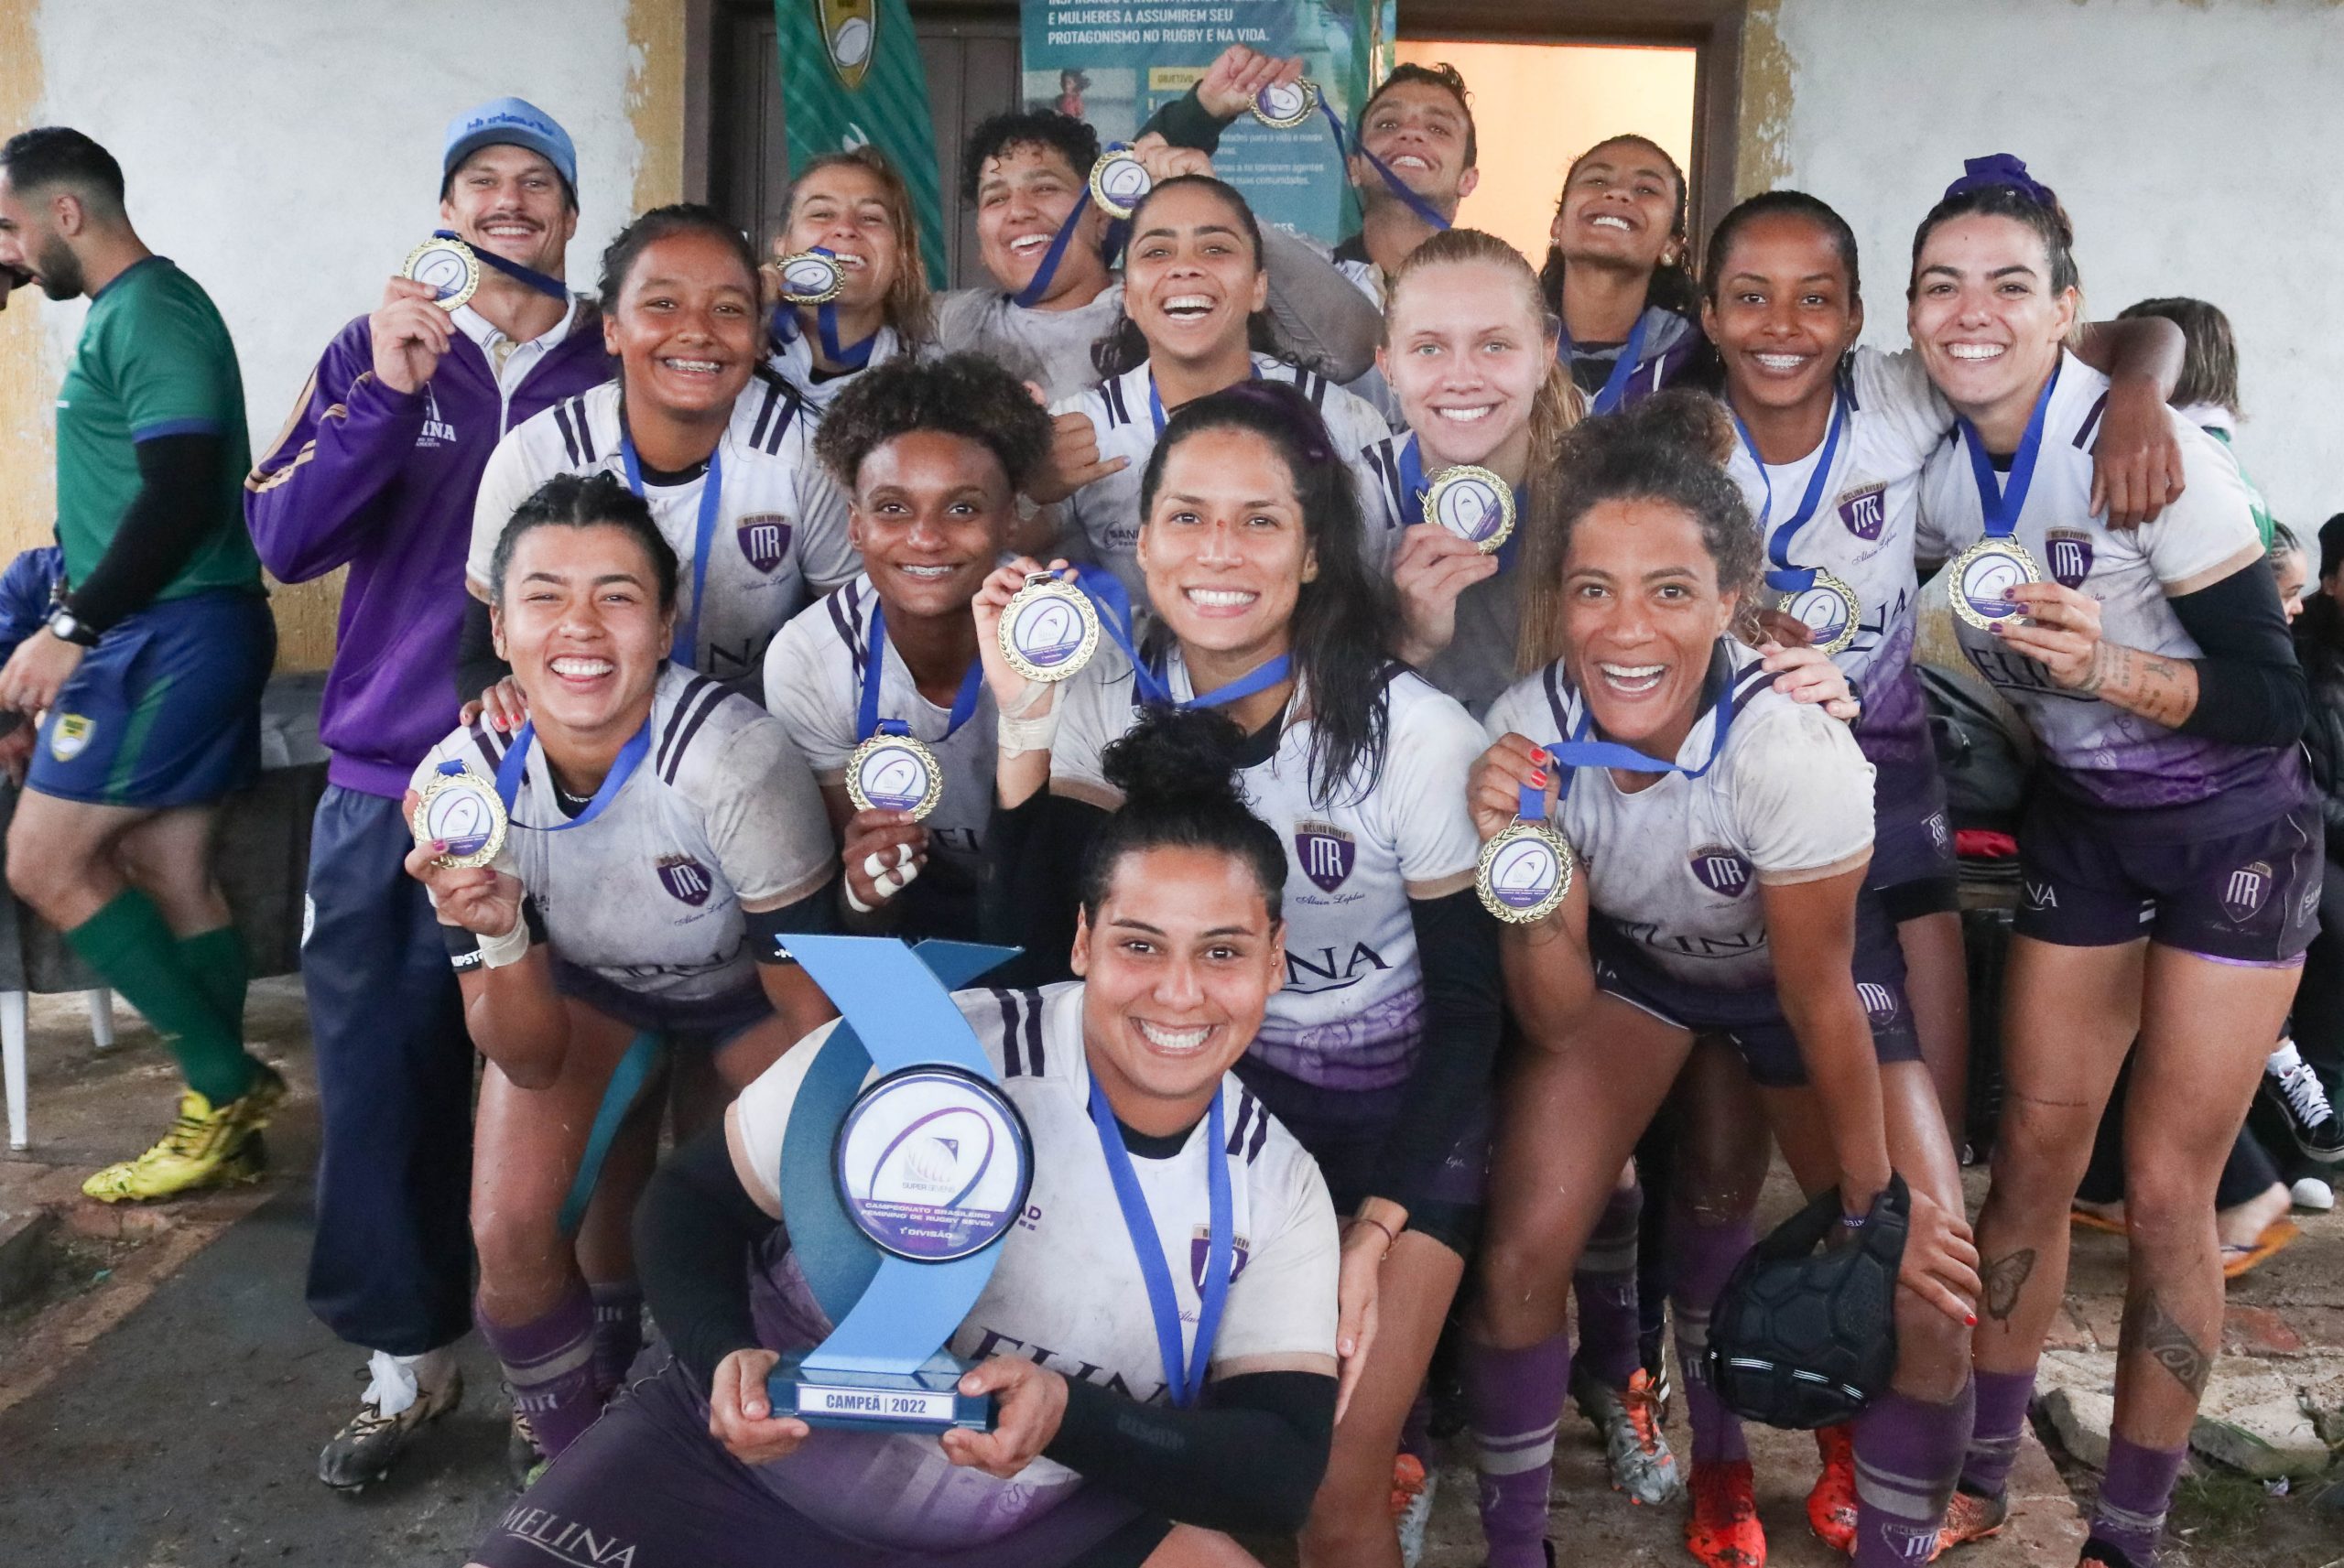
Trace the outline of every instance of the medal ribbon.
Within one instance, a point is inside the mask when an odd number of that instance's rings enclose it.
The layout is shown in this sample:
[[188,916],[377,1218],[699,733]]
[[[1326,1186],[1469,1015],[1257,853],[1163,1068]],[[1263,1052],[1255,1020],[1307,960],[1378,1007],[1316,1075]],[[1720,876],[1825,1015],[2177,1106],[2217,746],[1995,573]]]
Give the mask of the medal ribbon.
[[1129,598],[1121,580],[1104,569],[1086,573],[1077,569],[1075,585],[1091,600],[1101,617],[1102,631],[1131,663],[1141,700],[1149,706],[1189,709],[1222,707],[1272,687],[1288,679],[1291,672],[1291,654],[1281,654],[1226,686],[1183,699],[1177,698],[1162,671],[1140,654],[1133,636]]
[[[1733,694],[1735,673],[1731,671],[1715,706],[1716,719],[1708,759],[1697,768],[1687,768],[1672,761],[1662,761],[1619,742],[1588,739],[1592,730],[1592,711],[1582,703],[1582,714],[1569,740],[1551,742],[1541,748],[1550,762],[1560,769],[1598,768],[1660,774],[1677,773],[1691,780],[1704,776],[1723,754],[1735,711]],[[1526,784],[1520,789],[1517,815],[1525,821],[1543,821],[1546,816],[1544,790]],[[1559,782],[1558,798],[1567,797],[1573,772],[1564,772]]]
[[[887,643],[882,605],[874,601],[858,710],[857,739],[864,741],[882,732],[909,736],[909,725],[901,719],[881,719],[878,716],[878,700]],[[982,659],[972,658],[950,709],[947,731],[936,743],[940,745],[950,740],[976,711],[982,685]]]
[[1095,1075],[1090,1084],[1089,1110],[1148,1294],[1160,1357],[1172,1404],[1188,1409],[1198,1401],[1229,1291],[1233,1254],[1232,1199],[1224,1130],[1221,1094],[1217,1088],[1208,1114],[1209,1243],[1197,1329],[1188,1355],[1183,1357],[1181,1326],[1175,1284],[1165,1260],[1162,1241],[1112,1109]]
[[[868,363],[879,335],[877,330],[852,344],[841,345],[838,338],[835,297],[816,307],[817,327],[823,356],[832,364],[848,371],[863,369]],[[796,341],[801,330],[795,317],[798,308],[786,300],[775,309],[769,322],[769,331],[776,341],[785,345]],[[823,246],[813,246],[808,253],[831,258],[836,266],[835,253]]]
[[[1151,369],[1148,378],[1148,406],[1155,433],[1160,437],[1166,427],[1167,416]],[[1259,366],[1249,364],[1249,378],[1255,381],[1262,380]]]
[[566,302],[571,298],[567,284],[563,280],[507,259],[463,238],[453,230],[440,229],[433,231],[433,237],[458,241],[471,249],[482,264],[523,284],[537,292]]
[[1965,417],[1957,416],[1957,423],[1970,460],[1980,503],[1985,534],[1988,538],[2006,539],[2014,533],[2034,476],[2045,432],[2048,406],[2059,378],[2057,367],[2041,390],[2013,461],[2006,483],[1999,478],[1976,427]]
[[[699,627],[701,619],[710,554],[722,502],[721,443],[709,456],[698,508],[692,563],[692,599],[688,614],[679,621],[671,649],[671,660],[689,668],[695,667]],[[640,498],[645,492],[641,465],[621,406],[621,449],[625,480],[631,491]]]
[[1732,413],[1735,427],[1760,475],[1766,500],[1760,521],[1762,531],[1767,530],[1767,551],[1774,568],[1764,574],[1765,586],[1778,592],[1797,593],[1813,587],[1818,574],[1814,568],[1795,568],[1787,556],[1790,540],[1814,514],[1822,498],[1844,429],[1848,402],[1836,393],[1828,434],[1796,513],[1777,528],[1771,525],[1773,494],[1767,464],[1738,411]]
[[[647,715],[643,726],[622,749],[585,810],[574,818],[541,827],[514,821],[514,826],[548,833],[583,827],[602,814],[614,800],[650,751],[651,723]],[[523,726],[496,768],[495,789],[510,817],[525,773],[527,755],[536,739],[532,721]]]
[[[1591,400],[1590,413],[1602,414],[1613,411],[1624,398],[1627,384],[1639,366],[1648,327],[1648,317],[1641,315],[1622,348],[1603,384]],[[1558,359],[1568,368],[1575,362],[1576,350],[1567,325],[1559,329]]]
[[1317,106],[1329,126],[1338,153],[1347,159],[1354,153],[1364,159],[1379,176],[1391,194],[1436,232],[1452,228],[1451,221],[1441,214],[1422,197],[1406,186],[1391,168],[1362,144],[1348,137],[1342,124],[1321,93]]
[[[1401,487],[1409,516],[1422,520],[1424,498],[1429,488],[1416,436],[1412,432],[1398,452],[1398,464]],[[1519,552],[1522,536],[1519,525],[1495,553],[1501,573],[1511,568]],[[1513,486],[1517,520],[1525,515],[1526,497],[1522,486]]]

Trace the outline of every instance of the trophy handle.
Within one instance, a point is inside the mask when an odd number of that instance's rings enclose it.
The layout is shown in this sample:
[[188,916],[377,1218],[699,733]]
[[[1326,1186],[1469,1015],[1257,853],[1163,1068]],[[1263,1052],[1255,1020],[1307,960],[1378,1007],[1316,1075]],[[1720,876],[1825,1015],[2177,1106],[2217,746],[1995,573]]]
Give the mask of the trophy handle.
[[[854,1371],[895,1374],[916,1373],[951,1336],[973,1306],[992,1273],[1000,1240],[976,1253],[942,1264],[918,1263],[883,1254],[871,1284],[832,1332],[802,1363],[809,1371]],[[907,1357],[904,1346],[930,1346]]]

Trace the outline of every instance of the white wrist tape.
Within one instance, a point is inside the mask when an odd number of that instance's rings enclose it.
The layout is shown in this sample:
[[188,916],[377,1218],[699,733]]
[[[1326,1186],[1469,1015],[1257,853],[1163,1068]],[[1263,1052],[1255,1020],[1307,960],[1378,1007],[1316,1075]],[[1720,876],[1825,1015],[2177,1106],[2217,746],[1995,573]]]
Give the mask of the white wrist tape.
[[493,968],[505,967],[522,960],[528,952],[531,943],[526,918],[516,916],[512,929],[501,936],[480,935],[478,951],[483,968]]

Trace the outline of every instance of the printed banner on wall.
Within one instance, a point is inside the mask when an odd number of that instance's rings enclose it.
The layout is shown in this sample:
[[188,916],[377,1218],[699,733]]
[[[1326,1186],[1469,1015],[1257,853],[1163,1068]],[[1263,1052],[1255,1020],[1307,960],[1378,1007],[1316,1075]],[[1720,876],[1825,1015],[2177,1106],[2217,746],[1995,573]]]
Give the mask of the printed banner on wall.
[[902,175],[914,200],[930,286],[940,289],[947,285],[947,249],[927,86],[919,49],[905,0],[775,0],[785,121],[792,175],[816,156],[866,145],[875,146]]
[[[1129,141],[1158,107],[1186,92],[1232,42],[1279,57],[1302,56],[1307,77],[1317,83],[1347,132],[1370,87],[1391,70],[1395,0],[1221,0],[1216,4],[1107,4],[1098,0],[1022,0],[1023,98],[1029,108],[1055,108],[1089,122],[1105,143]],[[1357,208],[1329,126],[1321,115],[1293,130],[1274,130],[1244,115],[1224,131],[1214,162],[1216,173],[1243,191],[1259,216],[1332,243],[1358,225]]]

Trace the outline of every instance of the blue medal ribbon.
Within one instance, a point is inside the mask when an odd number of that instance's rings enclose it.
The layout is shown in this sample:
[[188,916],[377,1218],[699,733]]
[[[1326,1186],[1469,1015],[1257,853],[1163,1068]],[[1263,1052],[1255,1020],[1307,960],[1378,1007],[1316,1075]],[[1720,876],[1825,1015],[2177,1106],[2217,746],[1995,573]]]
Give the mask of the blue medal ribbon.
[[447,229],[433,230],[433,237],[458,241],[471,249],[482,264],[542,294],[567,302],[572,297],[564,281],[523,265],[511,261],[463,238],[454,231]]
[[[887,643],[882,605],[874,600],[866,646],[866,655],[858,710],[857,741],[868,741],[880,732],[909,736],[909,725],[901,719],[881,719],[878,716],[878,700]],[[982,685],[982,659],[972,658],[950,709],[947,730],[936,744],[948,742],[975,712]]]
[[[1417,436],[1412,431],[1400,449],[1397,460],[1405,509],[1403,525],[1423,520],[1423,502],[1430,483],[1424,470]],[[1518,556],[1523,535],[1518,521],[1526,515],[1527,499],[1523,486],[1512,486],[1518,526],[1495,553],[1501,573],[1512,568]]]
[[[848,372],[867,366],[879,335],[877,330],[852,344],[842,345],[838,339],[836,298],[816,306],[817,329],[823,356],[830,363]],[[800,331],[795,314],[798,308],[786,301],[776,306],[769,320],[769,332],[776,341],[785,345],[795,341]],[[835,253],[823,246],[813,246],[808,253],[831,258],[835,265]]]
[[1771,524],[1773,493],[1767,464],[1737,409],[1732,413],[1735,427],[1761,477],[1766,502],[1760,521],[1762,531],[1767,530],[1767,549],[1772,567],[1763,579],[1767,587],[1778,592],[1797,593],[1813,587],[1817,575],[1816,568],[1793,567],[1788,556],[1789,541],[1817,511],[1828,482],[1845,425],[1847,400],[1835,392],[1832,416],[1824,443],[1796,513],[1777,528]]
[[[1033,276],[1025,287],[1010,297],[1011,304],[1022,308],[1035,308],[1043,300],[1081,219],[1091,204],[1091,196],[1086,186],[1056,232]],[[1128,235],[1128,220],[1114,219],[1110,222],[1102,248],[1102,261],[1111,268],[1120,255]]]
[[[1716,720],[1708,759],[1697,768],[1687,768],[1672,761],[1662,761],[1620,742],[1589,739],[1592,732],[1592,713],[1582,697],[1582,713],[1569,739],[1548,743],[1541,748],[1551,763],[1565,771],[1559,780],[1558,799],[1568,795],[1573,772],[1584,767],[1661,774],[1679,773],[1688,779],[1698,779],[1708,773],[1723,754],[1735,712],[1733,691],[1737,675],[1731,669],[1715,707]],[[1546,814],[1544,789],[1525,784],[1520,789],[1517,814],[1525,822],[1545,820]]]
[[1193,1343],[1185,1357],[1177,1293],[1161,1240],[1112,1108],[1095,1074],[1091,1079],[1088,1107],[1149,1298],[1161,1361],[1171,1402],[1179,1409],[1194,1406],[1201,1394],[1212,1346],[1226,1303],[1233,1257],[1233,1206],[1221,1093],[1217,1088],[1208,1114],[1209,1242],[1199,1320]]
[[[648,753],[651,741],[651,722],[647,715],[644,724],[621,750],[585,810],[572,819],[542,826],[513,822],[514,826],[548,833],[581,827],[595,820],[615,799]],[[536,740],[533,722],[527,722],[517,734],[496,768],[495,789],[510,817],[525,774],[527,755]]]
[[[702,613],[709,559],[722,502],[721,443],[711,452],[703,478],[695,529],[695,543],[692,560],[692,599],[689,611],[679,622],[671,648],[671,661],[695,669],[699,626]],[[630,490],[640,498],[645,492],[641,465],[621,407],[621,449],[625,479]]]
[[1980,433],[1967,417],[1957,416],[1957,424],[1970,457],[1980,503],[1985,535],[1990,538],[2009,538],[2014,532],[2032,482],[2045,433],[2048,407],[2057,384],[2059,369],[2057,365],[2039,394],[2013,459],[2006,484],[1999,478]]
[[1347,159],[1354,153],[1367,161],[1381,178],[1391,194],[1436,232],[1449,230],[1452,222],[1429,204],[1426,200],[1405,184],[1395,172],[1361,142],[1350,138],[1322,92],[1318,107],[1329,126],[1339,154]]
[[[1649,323],[1649,315],[1640,314],[1635,325],[1621,350],[1603,384],[1591,400],[1590,412],[1604,415],[1617,408],[1624,397],[1627,385],[1639,366]],[[1559,361],[1568,368],[1575,363],[1576,349],[1567,325],[1560,329],[1557,352]]]
[[1288,680],[1292,666],[1291,654],[1282,653],[1229,685],[1183,699],[1177,697],[1161,668],[1142,654],[1133,635],[1130,600],[1122,581],[1108,570],[1072,568],[1074,586],[1091,600],[1101,620],[1102,633],[1130,661],[1141,702],[1148,706],[1188,709],[1224,707]]

